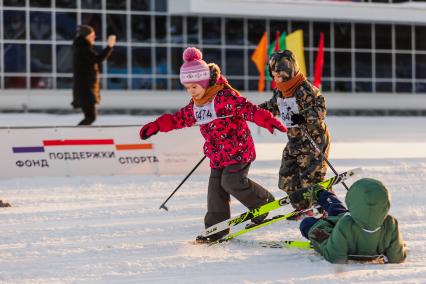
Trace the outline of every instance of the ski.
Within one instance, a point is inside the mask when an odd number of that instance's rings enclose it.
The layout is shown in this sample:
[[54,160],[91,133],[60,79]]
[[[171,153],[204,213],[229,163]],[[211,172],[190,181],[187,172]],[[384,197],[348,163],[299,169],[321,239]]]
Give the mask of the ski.
[[[239,215],[223,221],[205,229],[203,236],[209,236],[216,233],[220,232],[242,223],[253,218],[264,214],[290,203],[290,200],[288,196],[278,199],[277,199],[264,205],[254,209],[248,211]],[[324,190],[328,190],[334,185],[346,180],[350,177],[361,172],[361,168],[356,168],[351,170],[343,172],[338,175],[329,178],[316,184],[311,186],[311,188],[319,188]]]
[[308,241],[283,240],[275,241],[267,241],[249,240],[235,239],[237,238],[230,240],[232,243],[236,243],[244,245],[254,246],[258,246],[266,248],[278,248],[282,249],[291,248],[295,248],[303,250],[309,250],[313,249],[312,244]]
[[215,244],[225,242],[230,240],[236,237],[249,232],[253,230],[258,229],[279,221],[284,220],[295,220],[312,212],[316,216],[320,215],[321,206],[318,205],[310,208],[297,211],[293,211],[289,213],[282,215],[277,215],[270,219],[265,219],[262,223],[254,225],[246,226],[247,227],[238,231],[227,235],[218,240],[209,244]]

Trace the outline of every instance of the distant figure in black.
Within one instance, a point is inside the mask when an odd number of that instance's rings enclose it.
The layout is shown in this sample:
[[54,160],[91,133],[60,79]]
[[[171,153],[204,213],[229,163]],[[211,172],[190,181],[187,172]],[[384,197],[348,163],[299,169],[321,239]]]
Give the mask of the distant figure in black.
[[11,207],[11,204],[7,202],[2,202],[4,201],[0,200],[0,207]]
[[84,115],[84,119],[77,125],[91,125],[96,119],[97,113],[96,106],[100,101],[99,67],[99,65],[111,55],[112,49],[116,42],[116,38],[115,35],[110,35],[107,40],[107,47],[100,53],[98,55],[94,49],[95,33],[94,29],[90,26],[86,25],[80,25],[78,31],[73,43],[73,100],[71,104],[74,108],[82,108]]

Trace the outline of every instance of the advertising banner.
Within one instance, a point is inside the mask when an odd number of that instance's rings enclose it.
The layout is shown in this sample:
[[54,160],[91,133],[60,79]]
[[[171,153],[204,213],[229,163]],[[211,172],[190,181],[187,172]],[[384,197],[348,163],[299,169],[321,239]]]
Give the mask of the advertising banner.
[[[100,127],[51,127],[29,128],[20,127],[0,129],[2,158],[0,164],[0,177],[62,176],[101,175],[162,174],[187,174],[203,156],[202,149],[203,139],[197,127],[178,130],[167,133],[160,133],[145,141],[141,141],[139,137],[140,126],[104,126]],[[209,172],[208,159],[200,167],[197,172]]]

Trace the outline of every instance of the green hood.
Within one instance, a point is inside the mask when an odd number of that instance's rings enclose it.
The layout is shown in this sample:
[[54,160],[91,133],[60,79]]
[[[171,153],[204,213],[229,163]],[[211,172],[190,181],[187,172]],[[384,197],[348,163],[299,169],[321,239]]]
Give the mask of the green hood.
[[364,230],[375,231],[382,225],[388,213],[390,206],[389,193],[385,186],[378,180],[368,178],[364,178],[357,181],[350,187],[345,200],[350,214],[355,222]]

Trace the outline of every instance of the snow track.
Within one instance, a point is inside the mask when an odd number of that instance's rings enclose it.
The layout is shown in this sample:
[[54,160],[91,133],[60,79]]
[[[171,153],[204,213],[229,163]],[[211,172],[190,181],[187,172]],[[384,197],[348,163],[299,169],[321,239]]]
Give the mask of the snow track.
[[[230,243],[213,246],[193,245],[189,243],[198,234],[202,232],[206,201],[207,175],[193,175],[168,203],[169,211],[159,210],[159,206],[183,178],[183,176],[139,176],[43,178],[0,180],[0,198],[12,202],[13,208],[0,209],[0,283],[260,283],[388,283],[426,283],[426,190],[426,156],[401,155],[409,150],[415,153],[425,149],[405,149],[405,143],[397,144],[392,137],[361,136],[349,133],[337,135],[331,150],[332,154],[330,160],[338,171],[362,166],[364,171],[361,177],[372,177],[382,180],[392,193],[391,213],[398,219],[402,235],[410,250],[406,263],[395,265],[369,265],[365,264],[331,265],[315,252],[292,249],[273,249]],[[261,158],[266,157],[284,145],[275,143],[275,147],[258,150],[259,160],[252,165],[250,177],[270,189],[276,197],[285,195],[276,188],[276,173],[280,163],[280,155],[273,160]],[[300,235],[297,222],[287,220],[241,236],[248,240],[258,240],[303,239]],[[370,143],[381,144],[383,149],[392,146],[393,152],[390,158],[385,155],[359,158],[356,151],[342,155],[333,152],[333,146],[340,148],[345,142],[357,143],[357,149],[366,153],[371,150]],[[426,118],[412,118],[413,130],[406,133],[408,138],[399,140],[409,143],[423,142],[415,138],[417,129],[424,129]],[[338,118],[332,118],[330,130],[345,131]],[[233,199],[232,211],[234,216],[245,209]],[[374,119],[362,118],[365,127],[377,127]],[[344,199],[345,189],[340,184],[334,188],[340,197]],[[355,125],[355,118],[342,118],[342,124]],[[259,145],[274,141],[259,137]],[[354,180],[348,180],[347,185],[352,184]]]

